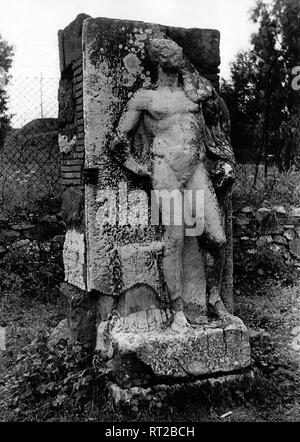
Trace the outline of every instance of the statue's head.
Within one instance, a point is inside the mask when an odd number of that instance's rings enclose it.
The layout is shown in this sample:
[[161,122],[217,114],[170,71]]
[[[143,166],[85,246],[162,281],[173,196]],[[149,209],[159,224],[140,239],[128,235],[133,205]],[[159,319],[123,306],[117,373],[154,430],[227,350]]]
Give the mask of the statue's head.
[[173,41],[169,39],[163,38],[154,38],[150,40],[150,55],[151,59],[155,61],[165,70],[174,71],[178,71],[182,64],[183,55],[182,48]]

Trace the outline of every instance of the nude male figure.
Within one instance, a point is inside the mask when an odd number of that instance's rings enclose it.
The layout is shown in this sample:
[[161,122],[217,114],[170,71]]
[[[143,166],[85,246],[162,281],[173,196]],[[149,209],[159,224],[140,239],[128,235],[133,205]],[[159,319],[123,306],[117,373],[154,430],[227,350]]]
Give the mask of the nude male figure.
[[[164,39],[152,39],[150,45],[151,56],[158,63],[158,79],[155,89],[139,89],[128,102],[127,107],[120,120],[117,130],[117,136],[111,146],[112,152],[123,165],[138,175],[149,176],[154,190],[166,190],[170,192],[176,189],[182,190],[204,190],[204,230],[201,236],[203,247],[207,247],[214,261],[212,270],[207,270],[207,304],[208,312],[219,317],[227,313],[220,297],[224,259],[224,245],[226,241],[220,209],[211,179],[205,165],[207,129],[202,108],[203,99],[211,95],[212,89],[206,82],[206,88],[187,94],[188,84],[184,90],[182,83],[184,77],[181,72],[183,61],[182,49],[172,40]],[[183,274],[182,255],[184,246],[185,226],[173,223],[165,228],[163,267],[164,276],[168,289],[172,309],[180,313],[183,308],[182,296],[183,290],[182,280]],[[152,170],[148,170],[134,159],[131,153],[131,142],[138,125],[142,120],[153,141],[151,148],[152,162]],[[193,207],[187,207],[191,216],[194,211]]]

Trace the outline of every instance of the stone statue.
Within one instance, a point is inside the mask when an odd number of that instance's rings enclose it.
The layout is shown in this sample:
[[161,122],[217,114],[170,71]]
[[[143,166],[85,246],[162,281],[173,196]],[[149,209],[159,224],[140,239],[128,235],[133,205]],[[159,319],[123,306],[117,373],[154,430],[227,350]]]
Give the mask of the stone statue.
[[[65,291],[69,304],[69,321],[72,338],[100,353],[103,358],[113,360],[114,379],[121,387],[156,384],[169,379],[174,383],[222,373],[233,373],[250,365],[250,349],[247,329],[241,320],[232,314],[232,271],[231,186],[234,176],[234,157],[230,143],[229,118],[226,106],[217,93],[219,57],[219,32],[215,30],[178,28],[134,21],[82,17],[63,31],[61,38],[62,87],[67,90],[75,88],[76,117],[71,127],[67,118],[61,129],[71,140],[76,132],[76,145],[63,154],[67,165],[66,184],[65,200],[69,203],[66,240],[64,245]],[[152,222],[152,199],[159,206],[164,192],[172,196],[169,222]],[[142,223],[135,210],[145,206],[147,223]],[[84,184],[76,188],[78,175]],[[74,35],[79,36],[75,46]]]
[[[150,177],[153,189],[170,191],[201,190],[204,194],[204,220],[193,217],[195,198],[188,200],[185,206],[185,219],[193,218],[195,225],[204,227],[198,234],[199,245],[202,250],[207,250],[212,258],[211,264],[206,266],[207,308],[209,314],[220,318],[226,316],[227,312],[220,296],[223,276],[225,235],[221,210],[208,169],[207,159],[210,155],[218,160],[214,165],[214,174],[218,189],[224,189],[232,182],[234,158],[226,129],[222,125],[221,100],[209,82],[199,75],[183,56],[182,48],[173,41],[165,38],[152,38],[149,47],[151,59],[158,65],[158,78],[155,86],[139,89],[128,102],[117,129],[117,136],[112,143],[111,150],[116,158],[126,167],[138,175]],[[173,221],[165,229],[164,240],[163,273],[171,303],[171,309],[177,312],[176,316],[182,321],[183,266],[182,259],[185,231],[184,220],[179,226]],[[151,161],[149,169],[135,159],[131,150],[132,140],[137,129],[142,122],[151,141],[150,151]]]

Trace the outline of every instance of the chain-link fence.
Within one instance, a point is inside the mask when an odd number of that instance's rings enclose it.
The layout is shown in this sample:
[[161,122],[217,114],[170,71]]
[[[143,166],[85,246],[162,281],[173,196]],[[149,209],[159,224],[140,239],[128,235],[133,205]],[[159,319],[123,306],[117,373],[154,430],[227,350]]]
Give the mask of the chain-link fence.
[[[0,142],[0,203],[1,211],[19,210],[23,208],[28,212],[35,202],[44,198],[54,198],[60,196],[61,189],[60,184],[60,155],[58,145],[58,125],[57,121],[58,109],[58,103],[57,94],[59,82],[59,78],[48,77],[42,74],[36,77],[14,77],[10,80],[7,90],[9,98],[8,105],[8,112],[11,116],[9,128],[6,132],[4,142]],[[270,158],[266,174],[265,165],[252,163],[242,164],[236,164],[236,180],[234,189],[239,199],[245,199],[258,189],[263,196],[265,189],[265,184],[271,174],[276,182],[278,171],[277,167],[272,164],[272,158]]]
[[29,77],[27,76],[21,77],[19,76],[11,78],[8,85],[7,90],[9,98],[8,107],[9,105],[9,112],[12,114],[11,123],[12,128],[20,128],[32,120],[40,118],[57,118],[58,110],[58,102],[57,97],[59,82],[59,78],[50,77],[40,74],[40,76]]
[[5,132],[5,138],[0,147],[0,202],[3,212],[29,210],[39,200],[46,198],[52,198],[60,195],[60,155],[58,145],[58,125],[57,120],[58,108],[57,93],[59,80],[55,78],[48,78],[42,75],[38,77],[22,77],[12,78],[7,89],[9,98],[8,105],[8,112],[11,116],[9,128]]

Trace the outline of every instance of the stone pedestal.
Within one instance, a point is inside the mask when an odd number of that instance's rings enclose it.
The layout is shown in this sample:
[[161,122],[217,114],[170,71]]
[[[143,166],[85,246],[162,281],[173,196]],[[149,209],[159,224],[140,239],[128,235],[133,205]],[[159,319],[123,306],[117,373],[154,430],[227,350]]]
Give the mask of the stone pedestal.
[[209,377],[215,374],[235,372],[248,366],[250,361],[249,340],[247,329],[239,318],[232,316],[225,321],[211,321],[206,324],[188,325],[179,321],[174,324],[172,315],[153,308],[134,313],[124,317],[109,321],[103,321],[98,329],[97,344],[96,350],[100,351],[106,358],[113,358],[116,354],[126,359],[126,355],[133,355],[150,369],[154,378],[179,378],[185,380],[202,377]]

